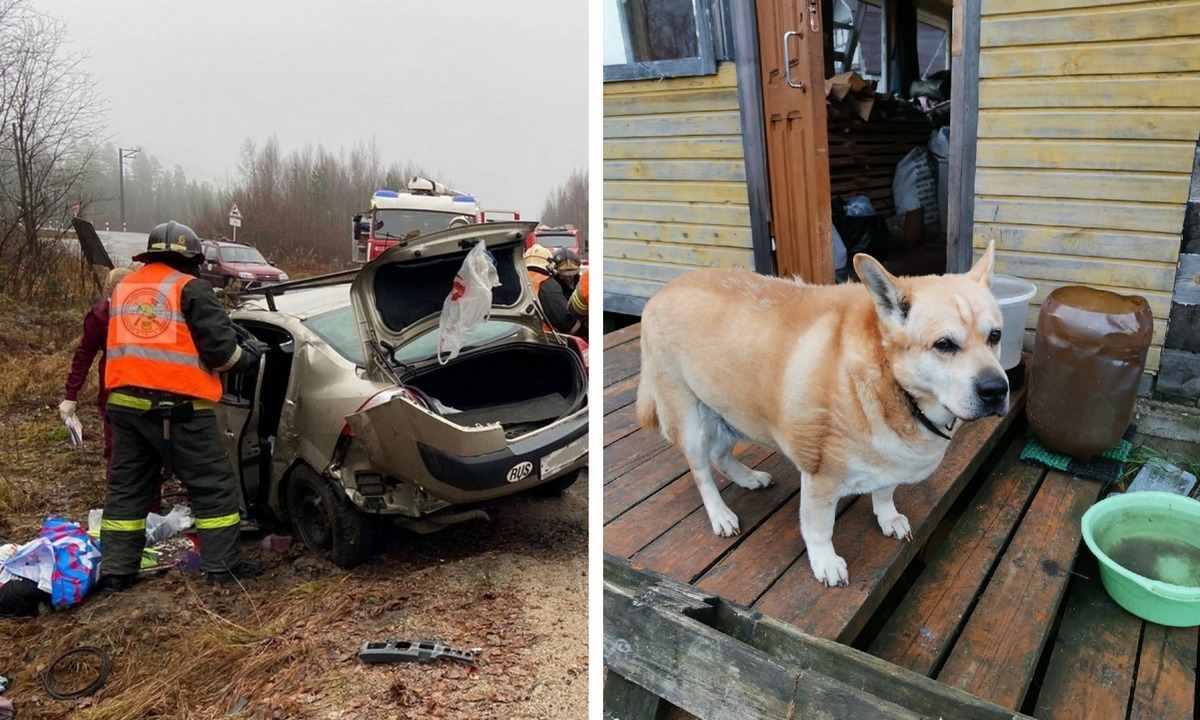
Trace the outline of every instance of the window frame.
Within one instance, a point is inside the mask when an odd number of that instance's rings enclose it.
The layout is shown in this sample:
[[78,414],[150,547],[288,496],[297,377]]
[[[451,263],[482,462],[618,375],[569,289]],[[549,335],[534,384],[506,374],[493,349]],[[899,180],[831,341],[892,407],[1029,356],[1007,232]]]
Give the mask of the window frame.
[[691,0],[694,12],[697,37],[698,57],[607,65],[603,66],[603,79],[604,83],[638,80],[711,75],[717,73],[717,53],[714,41],[714,26],[713,9],[709,0]]

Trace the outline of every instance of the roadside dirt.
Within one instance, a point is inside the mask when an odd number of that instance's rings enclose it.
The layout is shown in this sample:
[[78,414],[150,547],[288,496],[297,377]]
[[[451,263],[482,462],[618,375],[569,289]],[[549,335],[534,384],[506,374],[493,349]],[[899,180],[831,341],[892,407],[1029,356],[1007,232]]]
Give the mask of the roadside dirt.
[[[207,585],[197,574],[174,570],[123,593],[92,595],[76,608],[31,619],[0,620],[0,674],[11,680],[10,697],[21,719],[58,718],[101,720],[124,718],[570,718],[587,716],[587,481],[586,476],[557,500],[518,498],[488,505],[492,523],[472,522],[426,536],[393,530],[384,553],[367,565],[348,573],[296,546],[280,554],[261,548],[260,536],[245,536],[245,554],[264,563],[268,575],[232,589]],[[93,440],[83,451],[69,449],[53,406],[22,404],[0,412],[0,542],[32,540],[46,515],[56,514],[85,524],[87,509],[103,504],[100,446]],[[97,645],[114,659],[106,685],[90,699],[54,701],[38,677],[60,653],[81,645]],[[356,656],[363,642],[402,639],[437,638],[456,648],[478,650],[477,668],[443,660],[435,663],[364,666]],[[99,438],[100,425],[94,406],[79,403],[87,437]],[[46,369],[65,374],[66,365]]]

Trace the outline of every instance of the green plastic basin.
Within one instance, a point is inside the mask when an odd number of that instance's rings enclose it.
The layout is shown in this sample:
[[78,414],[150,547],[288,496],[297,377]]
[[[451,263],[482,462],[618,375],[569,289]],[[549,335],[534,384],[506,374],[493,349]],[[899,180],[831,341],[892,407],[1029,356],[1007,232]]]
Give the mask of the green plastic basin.
[[1098,502],[1084,514],[1081,522],[1083,538],[1099,562],[1102,584],[1114,601],[1138,617],[1167,626],[1186,627],[1200,625],[1200,502],[1171,493],[1147,491],[1117,495]]

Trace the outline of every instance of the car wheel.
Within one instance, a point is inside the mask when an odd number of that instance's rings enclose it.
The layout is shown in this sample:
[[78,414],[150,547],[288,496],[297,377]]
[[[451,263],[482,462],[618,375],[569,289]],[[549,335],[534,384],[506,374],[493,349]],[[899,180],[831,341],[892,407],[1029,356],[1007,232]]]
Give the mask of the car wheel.
[[301,466],[292,471],[287,490],[287,505],[292,524],[297,534],[309,548],[324,555],[341,567],[349,569],[368,561],[374,554],[374,540],[369,519],[356,510],[346,497],[328,481],[306,466]]
[[532,488],[530,492],[536,495],[544,497],[557,497],[561,495],[578,480],[583,468],[581,468],[567,473],[541,485]]

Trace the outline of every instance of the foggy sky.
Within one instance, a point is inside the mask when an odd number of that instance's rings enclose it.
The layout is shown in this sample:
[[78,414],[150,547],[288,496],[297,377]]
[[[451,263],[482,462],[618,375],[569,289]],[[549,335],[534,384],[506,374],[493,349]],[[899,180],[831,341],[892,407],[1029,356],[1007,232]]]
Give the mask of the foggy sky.
[[284,154],[311,144],[337,152],[374,139],[385,167],[393,161],[414,161],[457,189],[475,194],[485,209],[515,209],[536,218],[547,195],[574,170],[587,168],[587,5],[585,0],[410,0],[334,2],[311,0],[212,0],[186,3],[175,0],[34,0],[35,8],[65,22],[72,49],[89,55],[82,66],[96,81],[98,95],[106,99],[108,134],[115,146],[142,148],[170,170],[178,163],[192,179],[219,183],[236,178],[240,151],[247,137],[260,145],[274,134]]

